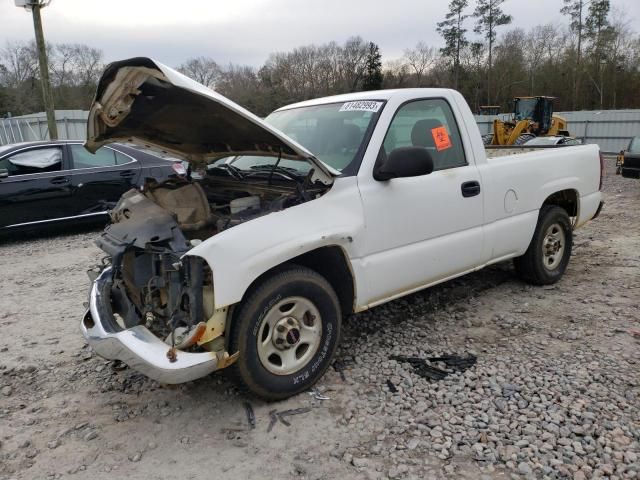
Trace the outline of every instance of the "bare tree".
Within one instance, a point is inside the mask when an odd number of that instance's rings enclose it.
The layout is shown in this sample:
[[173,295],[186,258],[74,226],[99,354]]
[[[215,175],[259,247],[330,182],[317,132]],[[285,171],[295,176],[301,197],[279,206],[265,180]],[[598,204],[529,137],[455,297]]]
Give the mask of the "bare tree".
[[217,63],[212,58],[200,56],[200,57],[191,58],[177,68],[178,71],[198,82],[210,88],[215,88],[216,83],[220,76],[221,70]]
[[1,80],[3,84],[12,87],[16,87],[27,81],[37,76],[38,68],[38,60],[34,42],[29,43],[8,41],[3,49],[0,50],[0,62],[3,66],[2,73],[3,76]]
[[404,53],[404,58],[413,71],[416,77],[416,86],[422,86],[422,81],[425,74],[435,63],[438,57],[435,48],[427,45],[423,42],[419,42],[413,49],[407,49]]

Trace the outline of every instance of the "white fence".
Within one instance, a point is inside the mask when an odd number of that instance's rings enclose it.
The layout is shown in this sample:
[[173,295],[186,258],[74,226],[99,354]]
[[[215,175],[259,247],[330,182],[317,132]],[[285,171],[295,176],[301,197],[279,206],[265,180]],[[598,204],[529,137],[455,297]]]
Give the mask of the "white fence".
[[[45,113],[42,112],[33,114],[15,117],[4,118],[0,118],[0,145],[22,142],[45,140],[49,139],[48,127]],[[83,140],[86,136],[86,125],[88,112],[79,110],[56,110],[56,119],[59,139],[78,139]]]
[[[640,110],[605,110],[597,111],[558,112],[568,120],[569,130],[573,136],[582,139],[584,143],[598,144],[603,151],[614,153],[626,148],[631,138],[635,136],[640,136]],[[38,113],[24,116],[0,119],[0,145],[26,141],[45,140],[49,138],[45,113]],[[79,110],[56,110],[56,116],[59,139],[86,139],[86,124],[88,112]],[[508,119],[510,114],[502,114],[498,116],[475,116],[476,120],[482,134],[490,133],[492,127],[493,118]]]

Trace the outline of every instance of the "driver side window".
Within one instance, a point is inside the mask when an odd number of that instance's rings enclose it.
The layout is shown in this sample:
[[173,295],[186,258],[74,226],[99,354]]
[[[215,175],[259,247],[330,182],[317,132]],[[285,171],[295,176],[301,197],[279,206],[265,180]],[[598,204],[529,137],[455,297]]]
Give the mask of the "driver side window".
[[459,131],[449,104],[444,99],[427,99],[408,102],[399,108],[394,117],[388,130],[383,143],[383,148],[387,156],[393,150],[400,147],[417,146],[426,148],[430,153],[434,163],[434,171],[458,167],[467,165]]

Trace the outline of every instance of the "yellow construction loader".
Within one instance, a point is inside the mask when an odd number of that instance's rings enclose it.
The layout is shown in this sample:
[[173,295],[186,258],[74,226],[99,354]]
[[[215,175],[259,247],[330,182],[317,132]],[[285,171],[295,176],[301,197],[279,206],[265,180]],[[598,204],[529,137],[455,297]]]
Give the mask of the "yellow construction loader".
[[482,137],[486,145],[497,145],[501,146],[514,145],[520,145],[537,136],[570,136],[567,127],[567,120],[563,117],[553,114],[553,102],[555,97],[538,96],[536,97],[515,97],[514,102],[514,115],[512,120],[503,121],[498,119],[493,120],[493,132]]

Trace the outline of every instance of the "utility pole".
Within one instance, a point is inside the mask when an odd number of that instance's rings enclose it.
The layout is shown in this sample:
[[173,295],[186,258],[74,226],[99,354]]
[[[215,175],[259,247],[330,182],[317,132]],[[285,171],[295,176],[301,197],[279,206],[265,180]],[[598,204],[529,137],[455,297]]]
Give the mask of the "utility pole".
[[32,14],[38,55],[40,76],[42,89],[43,101],[45,109],[50,139],[54,140],[58,139],[58,136],[54,105],[50,85],[48,64],[40,10],[50,4],[51,0],[15,0],[15,5],[32,11]]

